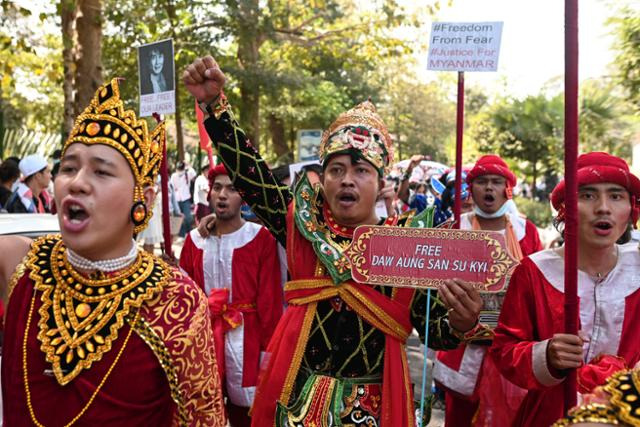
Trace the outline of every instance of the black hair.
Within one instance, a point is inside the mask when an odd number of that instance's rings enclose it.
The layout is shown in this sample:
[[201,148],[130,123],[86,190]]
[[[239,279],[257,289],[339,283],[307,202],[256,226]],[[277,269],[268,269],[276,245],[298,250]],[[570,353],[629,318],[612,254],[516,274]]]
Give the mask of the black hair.
[[10,161],[12,161],[16,163],[16,164],[20,164],[18,163],[22,160],[18,157],[16,156],[12,156],[5,159],[5,162]]
[[4,183],[14,181],[20,177],[20,172],[19,167],[17,163],[11,160],[5,160],[0,166],[0,182]]
[[310,171],[313,172],[318,173],[316,174],[321,175],[324,169],[320,164],[312,163],[314,164],[309,164],[302,167],[302,169],[306,172]]
[[289,167],[288,163],[284,165],[281,165],[272,169],[272,173],[278,182],[282,182],[290,176]]

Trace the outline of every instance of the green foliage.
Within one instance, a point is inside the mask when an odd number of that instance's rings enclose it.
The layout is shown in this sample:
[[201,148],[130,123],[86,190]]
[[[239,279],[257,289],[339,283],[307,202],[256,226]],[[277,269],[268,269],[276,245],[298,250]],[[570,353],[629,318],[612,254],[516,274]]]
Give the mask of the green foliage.
[[581,89],[579,135],[581,151],[603,151],[631,160],[632,139],[637,128],[634,124],[632,116],[628,114],[628,104],[623,98],[615,86],[610,83],[604,83],[600,81],[585,83]]
[[616,38],[616,46],[618,53],[615,60],[615,65],[618,71],[616,78],[617,83],[626,90],[626,97],[634,107],[636,111],[640,111],[640,12],[637,6],[634,8],[630,4],[623,7],[609,20],[609,24],[613,27],[613,31]]
[[43,30],[44,27],[49,27],[53,24],[51,14],[42,12],[37,17],[27,8],[19,6],[12,2],[3,1],[1,5],[0,24],[0,134],[2,129],[14,129],[27,128],[33,131],[57,133],[61,127],[62,95],[61,85],[63,79],[60,38]]
[[[396,89],[379,76],[384,74],[381,64],[393,64],[405,73],[413,47],[393,34],[395,27],[419,24],[416,15],[408,12],[395,1],[387,0],[368,6],[349,0],[284,1],[224,0],[205,2],[183,0],[141,1],[103,0],[105,21],[103,43],[104,78],[118,75],[126,78],[131,83],[123,85],[123,98],[134,100],[130,108],[137,108],[137,66],[135,46],[164,38],[174,37],[176,57],[176,71],[178,75],[195,58],[209,53],[214,56],[227,76],[226,93],[244,127],[249,127],[253,106],[243,103],[248,90],[258,94],[260,121],[259,133],[268,134],[270,120],[277,120],[285,130],[285,148],[279,140],[261,151],[272,161],[285,149],[294,152],[297,130],[303,128],[326,128],[339,113],[370,97],[385,113],[393,109],[384,107],[385,103],[393,101],[397,104],[402,101],[387,99],[384,94]],[[420,147],[418,139],[429,139],[430,148],[436,138],[440,144],[443,138],[441,129],[450,125],[439,106],[444,97],[441,89],[414,86],[403,89],[405,94],[424,92],[426,99],[414,113],[409,112],[408,123],[426,117],[407,139],[407,143]],[[195,133],[192,99],[182,90],[179,103],[188,132]],[[421,14],[432,13],[439,8],[439,0],[418,9]],[[430,123],[438,132],[428,128]],[[410,109],[405,103],[404,110]]]
[[517,206],[518,210],[534,223],[538,228],[544,228],[550,224],[551,224],[553,217],[549,201],[541,201],[515,196],[514,200]]
[[518,162],[517,169],[522,173],[532,178],[533,189],[538,177],[550,171],[560,170],[563,156],[563,98],[559,95],[549,98],[543,94],[535,96],[529,96],[522,100],[512,99],[505,99],[499,100],[484,112],[480,114],[481,118],[475,123],[475,128],[470,131],[478,145],[481,152],[488,153],[495,153]]
[[[470,128],[471,144],[476,144],[482,153],[497,153],[506,158],[518,172],[531,180],[530,184],[534,187],[539,177],[556,175],[563,170],[564,138],[564,100],[562,94],[551,96],[540,94],[536,96],[529,96],[522,100],[506,98],[498,100],[491,105],[483,109],[472,119]],[[580,98],[580,152],[604,151],[630,160],[633,132],[637,127],[624,109],[625,102],[611,85],[598,81],[583,85]]]
[[380,111],[396,141],[395,148],[396,160],[406,159],[415,154],[429,155],[432,160],[446,163],[450,160],[446,150],[447,142],[453,139],[455,132],[455,103],[448,98],[447,86],[441,79],[427,83],[421,82],[411,70],[407,63],[394,64],[392,60],[384,64],[381,76],[389,89],[383,93]]

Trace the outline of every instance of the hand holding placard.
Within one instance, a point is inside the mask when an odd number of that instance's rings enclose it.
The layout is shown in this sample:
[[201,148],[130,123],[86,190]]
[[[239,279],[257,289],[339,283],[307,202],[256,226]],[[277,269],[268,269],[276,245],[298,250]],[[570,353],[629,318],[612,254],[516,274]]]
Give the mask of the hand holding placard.
[[352,243],[345,253],[351,263],[352,276],[356,282],[392,286],[422,288],[440,288],[447,280],[456,278],[468,282],[477,289],[484,292],[497,292],[502,290],[505,284],[505,280],[517,263],[507,252],[504,237],[501,233],[492,231],[451,230],[427,228],[413,228],[370,226],[360,226],[355,230]]

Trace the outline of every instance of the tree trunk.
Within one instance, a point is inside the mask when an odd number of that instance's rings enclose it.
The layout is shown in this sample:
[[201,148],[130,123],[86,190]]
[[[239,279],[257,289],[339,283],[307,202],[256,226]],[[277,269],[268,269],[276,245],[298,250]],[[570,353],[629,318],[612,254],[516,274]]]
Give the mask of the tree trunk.
[[297,133],[295,129],[294,128],[293,119],[289,124],[289,138],[291,157],[291,162],[294,162],[296,158],[296,145]]
[[395,136],[398,149],[398,153],[396,159],[398,161],[402,160],[402,145],[400,136],[400,132],[399,119],[397,110],[395,110],[394,113],[394,120]]
[[273,148],[278,160],[282,160],[286,163],[290,163],[293,161],[292,154],[287,144],[285,133],[284,121],[273,113],[269,114],[269,127],[272,140]]
[[[182,75],[174,70],[174,74],[175,80],[174,84],[175,88],[175,102],[176,144],[177,152],[179,161],[184,161],[185,155],[184,139],[182,125],[180,103],[180,88],[182,83],[180,77]],[[178,24],[177,22],[175,6],[171,0],[167,0],[165,7],[171,26],[171,33],[174,44],[174,51],[178,51],[179,41],[176,35],[175,29]],[[169,58],[173,62],[174,58]]]
[[75,85],[76,89],[75,115],[80,114],[88,105],[93,97],[96,90],[103,82],[102,74],[101,51],[101,40],[102,34],[101,27],[102,23],[101,8],[101,0],[78,0],[78,16],[76,26],[78,39],[77,64]]
[[74,49],[76,37],[76,2],[73,0],[61,0],[60,7],[62,37],[63,43],[63,68],[64,74],[63,87],[64,101],[63,118],[62,137],[63,141],[67,139],[73,126],[75,117],[74,108],[75,67],[76,69]]
[[239,59],[245,72],[240,85],[241,96],[240,109],[242,119],[247,136],[255,148],[258,149],[260,142],[260,91],[259,84],[255,76],[255,71],[258,66],[259,50],[257,44],[254,40],[246,40],[240,43],[238,54]]
[[534,159],[532,163],[532,183],[531,196],[533,200],[535,200],[537,195],[537,177],[538,173],[537,166],[537,159]]
[[238,49],[237,53],[239,64],[243,71],[240,84],[241,97],[240,108],[241,116],[247,136],[251,141],[255,148],[258,149],[260,140],[260,86],[258,72],[260,54],[259,52],[262,37],[258,32],[256,23],[259,19],[260,10],[258,0],[245,0],[238,3],[241,20],[238,30]]

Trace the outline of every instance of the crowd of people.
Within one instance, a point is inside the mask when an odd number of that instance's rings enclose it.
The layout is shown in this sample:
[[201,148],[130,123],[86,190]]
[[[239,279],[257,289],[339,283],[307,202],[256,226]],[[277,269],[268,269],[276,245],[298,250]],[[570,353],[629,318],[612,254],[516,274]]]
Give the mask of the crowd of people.
[[[164,122],[152,130],[123,105],[116,79],[99,88],[51,166],[39,155],[4,160],[0,166],[0,203],[6,212],[58,214],[61,232],[32,240],[17,236],[0,238],[0,281],[5,309],[1,375],[4,424],[8,426],[49,425],[364,426],[413,426],[429,418],[415,402],[405,345],[414,328],[436,355],[432,377],[445,396],[445,426],[639,425],[640,371],[633,369],[640,360],[638,333],[633,321],[640,299],[640,250],[628,241],[639,215],[640,182],[623,159],[601,152],[582,154],[578,161],[578,279],[580,334],[564,334],[564,248],[544,249],[536,226],[519,212],[512,196],[519,180],[504,160],[495,154],[482,155],[457,178],[454,171],[414,174],[426,157],[415,154],[403,169],[394,169],[392,139],[386,126],[369,100],[340,114],[322,135],[318,162],[290,178],[287,167],[271,169],[247,139],[224,94],[225,75],[211,56],[195,60],[183,73],[184,84],[205,114],[204,124],[221,163],[203,166],[198,172],[181,161],[169,180],[171,214],[180,218],[181,253],[177,261],[152,255],[163,240],[158,176],[164,140]],[[502,232],[508,253],[519,263],[502,292],[482,293],[453,274],[434,291],[355,283],[345,253],[357,225],[412,227],[424,220],[430,226]],[[579,406],[566,413],[562,388],[569,372],[577,370]],[[550,192],[560,234],[566,221],[563,180]],[[460,223],[453,223],[455,179],[462,183]]]

